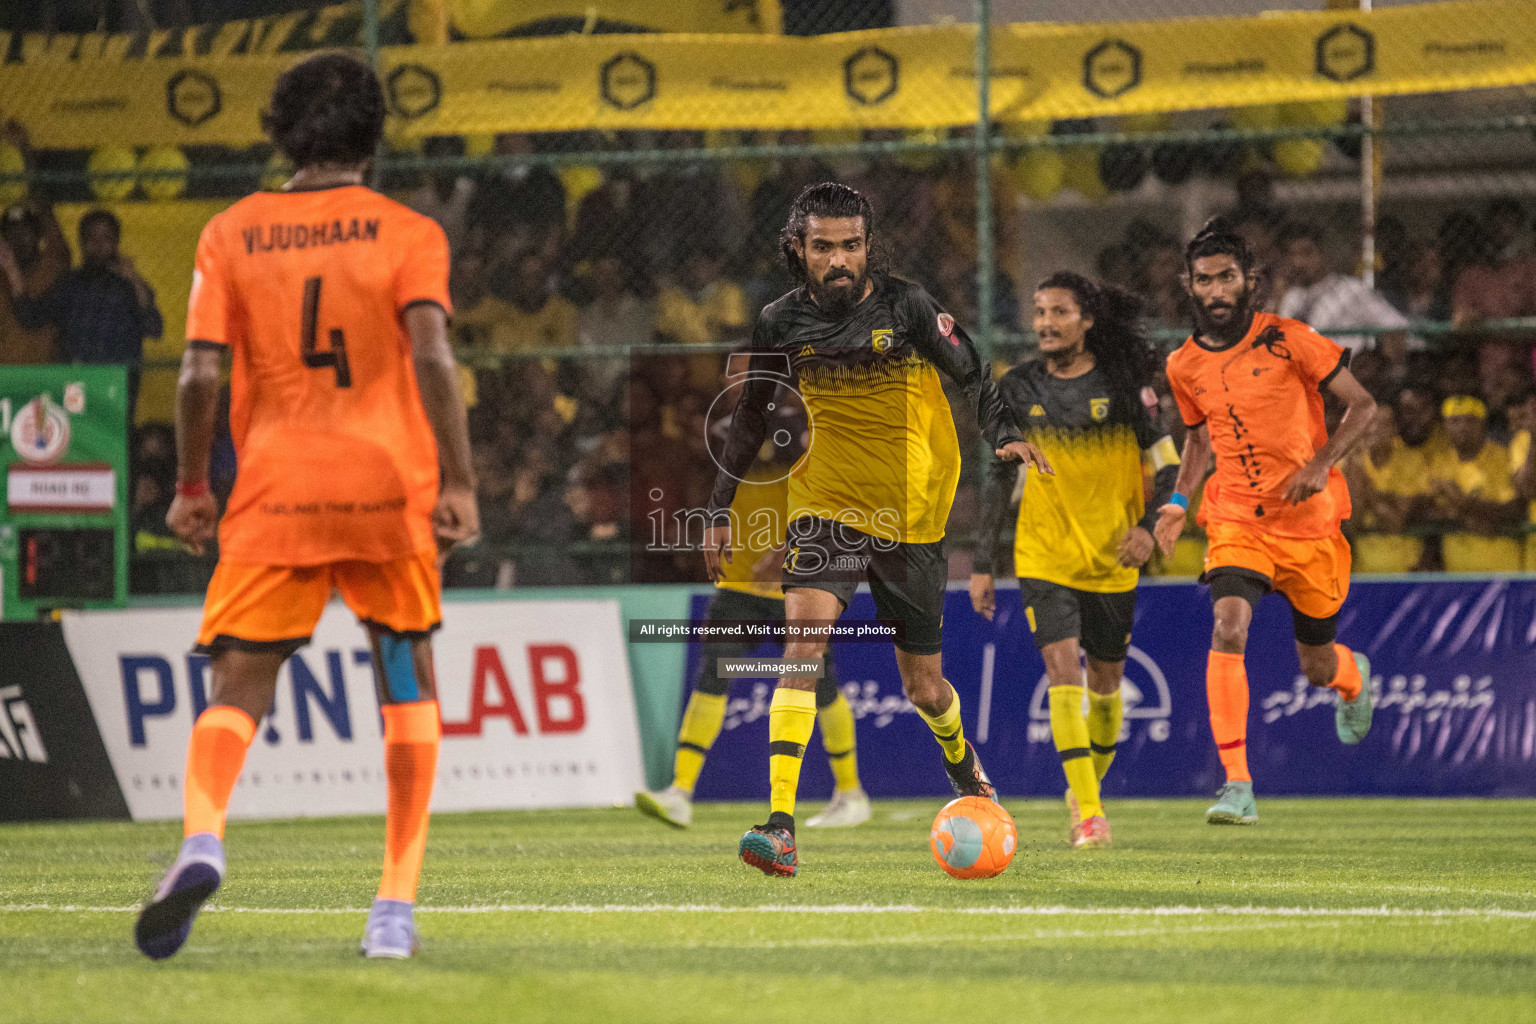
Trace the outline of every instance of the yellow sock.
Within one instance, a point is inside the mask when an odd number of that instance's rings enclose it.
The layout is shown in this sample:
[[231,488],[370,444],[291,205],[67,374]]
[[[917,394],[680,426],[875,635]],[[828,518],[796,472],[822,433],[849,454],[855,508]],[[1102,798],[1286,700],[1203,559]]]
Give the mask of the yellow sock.
[[1087,720],[1089,742],[1094,769],[1099,781],[1104,778],[1115,756],[1117,742],[1123,719],[1123,700],[1118,688],[1113,694],[1103,695],[1090,691],[1088,695],[1089,703]]
[[770,811],[794,816],[799,776],[806,744],[811,736],[816,719],[815,692],[781,687],[775,691],[769,710],[769,737]]
[[952,763],[959,763],[965,756],[965,741],[960,717],[961,707],[958,695],[946,679],[946,685],[950,689],[952,700],[944,712],[934,718],[918,708],[918,713],[929,726],[942,749],[947,760]]
[[1103,814],[1099,793],[1098,781],[1090,755],[1088,722],[1081,710],[1085,687],[1081,686],[1051,686],[1048,692],[1053,739],[1062,761],[1063,768],[1070,788],[1077,801],[1082,819]]
[[708,751],[717,738],[722,726],[728,696],[706,693],[696,690],[691,695],[683,716],[675,759],[673,786],[689,793],[693,792]]
[[840,692],[832,703],[819,709],[817,715],[837,790],[848,791],[860,788],[857,766],[855,723],[852,710],[845,697]]

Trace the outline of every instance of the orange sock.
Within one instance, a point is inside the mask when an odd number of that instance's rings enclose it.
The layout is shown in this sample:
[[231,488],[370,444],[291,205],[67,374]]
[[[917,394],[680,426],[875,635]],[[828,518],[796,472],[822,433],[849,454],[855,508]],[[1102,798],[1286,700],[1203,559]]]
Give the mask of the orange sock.
[[1335,677],[1328,687],[1336,690],[1345,701],[1354,701],[1358,696],[1364,683],[1357,664],[1350,649],[1336,642],[1334,646],[1338,661]]
[[414,902],[427,833],[430,799],[434,781],[441,731],[438,703],[434,700],[384,705],[382,709],[385,723],[385,763],[388,780],[388,803],[383,873],[378,895],[380,899]]
[[1246,758],[1246,728],[1249,705],[1249,692],[1243,655],[1213,651],[1209,653],[1206,683],[1212,732],[1228,781],[1251,781]]
[[207,708],[197,719],[189,741],[183,789],[184,799],[184,836],[210,832],[222,840],[230,796],[257,728],[256,722],[244,711],[229,705],[216,705]]

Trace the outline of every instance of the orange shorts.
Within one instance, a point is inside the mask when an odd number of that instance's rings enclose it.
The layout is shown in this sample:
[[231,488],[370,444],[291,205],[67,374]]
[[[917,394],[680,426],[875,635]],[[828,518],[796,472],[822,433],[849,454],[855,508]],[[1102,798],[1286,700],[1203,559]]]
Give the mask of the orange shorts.
[[208,587],[196,649],[210,654],[228,648],[294,650],[307,642],[334,590],[339,591],[346,604],[364,624],[376,625],[401,636],[425,636],[437,627],[441,618],[440,580],[435,552],[424,552],[381,563],[349,561],[306,567],[286,567],[219,562]]
[[1263,575],[1275,590],[1283,594],[1298,612],[1312,618],[1329,618],[1338,612],[1347,596],[1352,561],[1350,547],[1340,532],[1321,538],[1300,538],[1271,535],[1243,525],[1227,522],[1208,522],[1207,527],[1208,545],[1204,562],[1205,575],[1219,568],[1240,568]]

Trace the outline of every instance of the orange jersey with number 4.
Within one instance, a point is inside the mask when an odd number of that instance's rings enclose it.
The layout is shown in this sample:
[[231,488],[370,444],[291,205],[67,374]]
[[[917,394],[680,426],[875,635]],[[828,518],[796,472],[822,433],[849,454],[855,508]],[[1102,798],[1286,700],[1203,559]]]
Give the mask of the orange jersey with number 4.
[[439,474],[436,444],[418,394],[410,341],[401,317],[408,306],[428,301],[449,310],[447,242],[437,223],[365,187],[354,186],[303,192],[254,194],[209,221],[198,244],[187,331],[189,341],[225,345],[233,354],[230,422],[237,458],[237,478],[219,533],[223,560],[254,565],[308,566],[350,560],[382,562],[434,548],[430,514],[437,497]]
[[1301,322],[1259,312],[1246,335],[1234,345],[1216,351],[1191,337],[1167,359],[1167,377],[1186,426],[1207,425],[1216,459],[1215,473],[1206,483],[1198,521],[1238,523],[1277,536],[1316,538],[1338,532],[1340,522],[1350,516],[1350,499],[1341,471],[1331,468],[1326,489],[1296,506],[1282,498],[1288,482],[1327,441],[1321,388],[1344,366],[1344,349]]

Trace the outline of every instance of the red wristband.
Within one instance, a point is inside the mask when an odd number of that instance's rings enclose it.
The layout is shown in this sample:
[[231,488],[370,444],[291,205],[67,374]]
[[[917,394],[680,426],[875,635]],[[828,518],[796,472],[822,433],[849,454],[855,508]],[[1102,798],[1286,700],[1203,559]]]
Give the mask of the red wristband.
[[176,492],[178,496],[191,498],[200,497],[208,494],[210,490],[208,482],[204,480],[195,482],[178,482],[176,486]]

